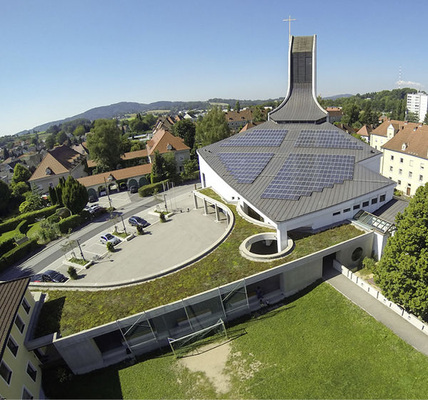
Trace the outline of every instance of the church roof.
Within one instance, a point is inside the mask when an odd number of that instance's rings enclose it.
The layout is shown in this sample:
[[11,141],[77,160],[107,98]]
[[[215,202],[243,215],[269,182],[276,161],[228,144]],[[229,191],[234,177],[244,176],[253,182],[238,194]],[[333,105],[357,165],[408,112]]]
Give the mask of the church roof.
[[330,123],[315,124],[279,124],[269,121],[254,128],[198,150],[198,153],[223,180],[251,204],[273,221],[284,221],[333,206],[374,191],[394,185],[392,181],[364,167],[365,160],[381,155],[379,151],[373,149],[367,144],[340,130]]
[[316,70],[315,65],[315,56],[316,36],[308,36],[298,37],[290,36],[289,66],[289,86],[288,93],[283,102],[274,110],[269,115],[269,119],[279,123],[284,122],[319,122],[325,120],[328,114],[319,104],[316,99],[315,87],[316,79],[315,74]]

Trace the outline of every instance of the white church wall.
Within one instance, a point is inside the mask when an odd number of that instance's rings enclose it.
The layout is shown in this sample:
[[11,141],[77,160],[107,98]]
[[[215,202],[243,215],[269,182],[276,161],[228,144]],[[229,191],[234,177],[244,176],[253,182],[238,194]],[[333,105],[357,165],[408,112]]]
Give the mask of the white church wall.
[[382,154],[378,154],[378,155],[365,160],[360,161],[358,164],[372,171],[377,173],[381,173],[381,168]]

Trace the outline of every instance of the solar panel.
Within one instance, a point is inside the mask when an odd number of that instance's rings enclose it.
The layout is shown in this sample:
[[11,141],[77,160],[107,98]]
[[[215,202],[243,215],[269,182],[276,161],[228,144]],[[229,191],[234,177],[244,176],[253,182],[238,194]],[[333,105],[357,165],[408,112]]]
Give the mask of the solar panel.
[[355,142],[350,138],[346,137],[345,134],[337,130],[314,130],[310,129],[308,130],[303,130],[301,131],[295,144],[295,147],[306,147],[327,148],[336,148],[353,149],[362,150],[363,146]]
[[309,154],[290,154],[277,174],[265,190],[261,197],[264,198],[297,200],[302,196],[309,196],[315,191],[321,191],[327,187],[333,187],[334,184],[342,184],[345,180],[349,180],[353,178],[355,156],[343,155]]
[[225,167],[236,180],[239,183],[252,183],[260,174],[269,162],[273,156],[273,153],[219,153],[218,156]]
[[279,147],[282,143],[288,131],[283,129],[278,130],[270,129],[255,129],[249,131],[243,135],[224,140],[219,146],[226,147],[232,146],[253,147]]

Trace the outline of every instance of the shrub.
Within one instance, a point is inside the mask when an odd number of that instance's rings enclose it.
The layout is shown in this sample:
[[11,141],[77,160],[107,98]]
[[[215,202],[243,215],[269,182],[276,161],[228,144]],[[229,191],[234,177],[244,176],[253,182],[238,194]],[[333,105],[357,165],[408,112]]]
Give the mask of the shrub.
[[0,254],[4,254],[8,252],[14,248],[15,246],[15,238],[13,237],[10,238],[1,242],[0,243]]
[[58,214],[53,214],[51,215],[46,218],[48,222],[52,224],[57,223],[59,222],[61,218],[60,217]]
[[11,250],[3,255],[0,259],[0,271],[1,271],[9,266],[13,265],[15,262],[19,261],[24,257],[29,254],[40,246],[37,242],[37,239],[31,239],[18,246],[15,247]]
[[18,231],[22,234],[26,234],[28,230],[28,221],[26,220],[22,220],[18,225],[16,229]]
[[160,221],[161,222],[163,223],[167,221],[166,220],[165,213],[161,212],[159,215]]
[[81,215],[73,215],[71,216],[63,219],[58,223],[59,229],[62,234],[68,233],[70,229],[71,230],[81,225],[84,219]]
[[164,191],[163,190],[163,184],[165,184],[170,180],[165,180],[163,181],[146,185],[139,188],[138,191],[140,197],[145,197],[150,196],[156,193]]
[[67,271],[71,279],[74,280],[78,278],[78,275],[75,267],[71,266],[70,266]]
[[6,221],[0,224],[0,233],[2,233],[13,230],[17,227],[20,222],[26,219],[29,225],[33,224],[36,220],[45,218],[54,213],[58,207],[58,205],[53,206],[44,208],[44,209],[31,212],[22,214],[14,218],[9,219]]
[[106,245],[108,251],[110,252],[114,252],[114,247],[113,243],[109,242],[107,242]]

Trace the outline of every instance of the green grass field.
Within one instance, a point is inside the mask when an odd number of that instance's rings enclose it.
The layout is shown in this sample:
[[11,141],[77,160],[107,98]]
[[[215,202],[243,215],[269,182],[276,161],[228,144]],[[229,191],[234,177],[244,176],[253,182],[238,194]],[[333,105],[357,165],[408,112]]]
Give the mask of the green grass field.
[[[114,367],[77,377],[61,375],[63,383],[57,383],[58,370],[46,371],[44,378],[49,384],[45,389],[49,398],[135,398],[158,399],[222,398],[228,399],[319,398],[339,398],[370,399],[374,398],[415,399],[428,398],[428,380],[425,375],[428,370],[428,358],[415,350],[332,288],[326,283],[322,283],[278,308],[252,318],[228,329],[230,336],[236,338],[229,342],[230,349],[223,373],[229,380],[228,392],[219,392],[214,382],[201,372],[191,372],[169,353],[129,366]],[[236,337],[235,332],[246,333]]]

